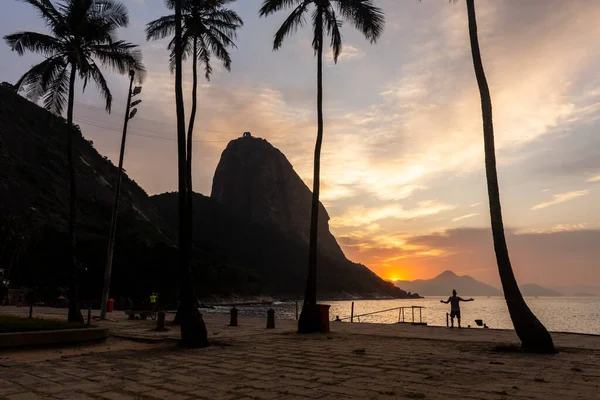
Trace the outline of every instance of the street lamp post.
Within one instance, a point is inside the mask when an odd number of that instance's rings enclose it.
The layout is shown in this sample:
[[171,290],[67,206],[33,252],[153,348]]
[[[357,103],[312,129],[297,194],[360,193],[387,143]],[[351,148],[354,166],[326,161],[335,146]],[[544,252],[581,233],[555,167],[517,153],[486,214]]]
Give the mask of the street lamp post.
[[118,209],[121,183],[123,171],[123,163],[126,140],[128,121],[134,117],[137,112],[136,108],[131,109],[142,102],[138,100],[131,102],[132,97],[140,94],[142,90],[142,86],[138,86],[132,89],[135,73],[132,69],[129,73],[130,79],[126,110],[124,121],[117,176],[115,188],[115,196],[112,213],[110,226],[108,246],[101,305],[101,319],[106,319],[106,315],[109,296],[109,292],[113,258],[116,235],[116,230]]

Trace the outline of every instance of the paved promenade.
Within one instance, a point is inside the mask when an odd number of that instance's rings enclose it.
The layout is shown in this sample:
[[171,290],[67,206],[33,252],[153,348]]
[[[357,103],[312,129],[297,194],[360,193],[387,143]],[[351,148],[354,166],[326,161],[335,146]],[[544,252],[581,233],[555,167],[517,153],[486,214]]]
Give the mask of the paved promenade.
[[332,333],[325,335],[298,335],[294,333],[295,321],[278,321],[276,330],[265,330],[266,320],[240,317],[240,327],[227,327],[227,318],[213,316],[205,318],[213,347],[191,350],[178,348],[174,340],[180,332],[173,326],[165,333],[152,332],[153,321],[127,321],[121,313],[114,313],[107,323],[116,336],[138,338],[135,342],[111,338],[106,343],[67,349],[29,349],[0,354],[0,398],[7,399],[338,399],[556,399],[598,399],[600,391],[600,337],[578,335],[555,335],[556,342],[564,349],[559,355],[545,356],[498,351],[494,343],[516,343],[516,336],[511,331],[467,330],[390,325],[332,323]]

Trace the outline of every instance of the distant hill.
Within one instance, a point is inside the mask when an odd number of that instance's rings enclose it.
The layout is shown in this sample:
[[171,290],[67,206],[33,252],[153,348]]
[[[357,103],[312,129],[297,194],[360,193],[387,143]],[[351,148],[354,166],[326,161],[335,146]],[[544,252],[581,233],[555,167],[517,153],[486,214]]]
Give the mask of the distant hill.
[[562,294],[552,289],[550,289],[534,284],[525,284],[520,287],[523,296],[562,296]]
[[600,286],[596,286],[579,284],[574,284],[572,285],[565,285],[557,287],[553,287],[553,289],[559,292],[565,296],[591,297],[592,296],[600,296]]
[[458,276],[453,272],[448,270],[433,278],[428,280],[402,281],[395,282],[396,286],[409,292],[415,292],[425,296],[451,296],[453,288],[457,290],[459,296],[498,296],[503,294],[500,290],[490,285],[480,282],[469,276]]
[[[457,290],[459,296],[502,296],[503,292],[499,289],[493,286],[480,282],[469,276],[460,276],[448,270],[429,280],[399,281],[395,282],[396,286],[410,292],[416,292],[424,296],[450,296],[453,289]],[[536,284],[525,284],[520,287],[523,296],[562,296],[562,294],[556,290],[545,288]]]

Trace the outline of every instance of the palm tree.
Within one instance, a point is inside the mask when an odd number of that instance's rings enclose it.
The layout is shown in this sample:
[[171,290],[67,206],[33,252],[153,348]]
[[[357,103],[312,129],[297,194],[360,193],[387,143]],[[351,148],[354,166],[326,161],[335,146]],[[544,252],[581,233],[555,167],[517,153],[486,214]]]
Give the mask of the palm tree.
[[484,70],[479,45],[474,0],[466,0],[471,48],[475,73],[480,93],[482,110],[485,154],[485,161],[493,240],[498,267],[505,297],[513,324],[525,350],[544,353],[556,353],[552,338],[546,329],[529,308],[524,300],[517,283],[512,268],[508,252],[504,231],[501,209],[500,197],[496,164],[491,97]]
[[178,312],[178,318],[181,325],[181,343],[186,346],[193,347],[204,347],[209,345],[206,328],[202,318],[197,308],[197,302],[191,277],[190,260],[191,241],[188,235],[192,232],[189,227],[192,223],[187,205],[188,198],[187,193],[188,182],[186,158],[186,144],[185,115],[182,82],[182,60],[184,54],[182,4],[184,0],[174,0],[174,7],[175,13],[174,20],[175,24],[174,29],[175,36],[172,57],[175,69],[175,89],[177,124],[178,161],[178,193],[179,230],[180,266],[179,270],[180,286],[180,306]]
[[285,38],[293,33],[305,23],[305,17],[311,8],[315,8],[311,15],[312,21],[313,37],[312,46],[317,58],[317,109],[318,125],[314,159],[313,193],[312,200],[309,245],[308,272],[304,303],[298,326],[298,332],[303,333],[316,332],[320,330],[319,318],[319,311],[317,305],[317,285],[318,223],[320,180],[320,157],[323,135],[323,53],[325,36],[331,38],[330,45],[333,51],[333,58],[336,63],[342,51],[342,38],[340,29],[344,20],[355,26],[371,43],[375,43],[381,34],[384,26],[384,15],[382,10],[374,5],[373,0],[264,0],[260,12],[260,16],[268,16],[278,11],[286,9],[293,9],[274,36],[273,50],[280,49]]
[[135,45],[115,38],[116,28],[128,26],[128,17],[126,7],[115,0],[65,0],[54,4],[49,0],[21,0],[34,7],[49,29],[51,34],[32,32],[20,32],[3,37],[11,49],[21,55],[27,52],[39,53],[45,56],[45,60],[34,66],[21,77],[15,86],[16,90],[24,88],[28,97],[35,101],[42,98],[44,107],[59,116],[67,105],[67,146],[70,184],[69,251],[71,276],[69,291],[69,306],[68,321],[84,321],[79,307],[78,272],[76,257],[76,184],[73,139],[74,130],[73,123],[74,88],[77,75],[82,79],[84,91],[90,79],[96,83],[101,95],[106,100],[106,110],[110,112],[112,96],[106,81],[97,63],[110,68],[121,74],[126,74],[132,69],[143,75],[144,68],[141,62],[141,54]]
[[[237,38],[236,30],[243,25],[243,21],[235,11],[226,7],[236,0],[182,0],[182,59],[192,58],[192,100],[190,116],[187,134],[187,196],[188,218],[193,220],[192,198],[193,194],[192,179],[192,155],[193,133],[197,107],[198,61],[203,64],[205,77],[209,82],[213,71],[211,64],[211,57],[214,56],[221,61],[226,70],[231,71],[231,59],[227,47],[236,47],[233,40]],[[175,15],[167,15],[147,24],[146,30],[147,40],[158,40],[173,36],[175,29]],[[170,62],[171,72],[175,69],[174,37],[169,43],[168,48],[171,52]],[[189,224],[187,238],[192,246],[193,224]],[[167,0],[166,4],[169,9],[173,10],[175,6],[175,0]]]

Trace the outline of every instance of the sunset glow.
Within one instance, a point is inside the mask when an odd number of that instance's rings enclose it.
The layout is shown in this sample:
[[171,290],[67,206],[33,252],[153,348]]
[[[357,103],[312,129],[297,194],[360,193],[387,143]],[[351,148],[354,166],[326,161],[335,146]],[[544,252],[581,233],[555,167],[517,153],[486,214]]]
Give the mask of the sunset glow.
[[[377,0],[389,22],[375,47],[351,29],[344,30],[344,49],[337,65],[328,51],[324,76],[325,128],[321,163],[321,198],[329,216],[329,226],[348,259],[366,265],[385,280],[428,279],[448,269],[498,286],[498,275],[491,237],[485,175],[480,101],[472,64],[464,3]],[[509,1],[477,0],[480,42],[493,101],[498,168],[504,220],[511,259],[518,281],[552,285],[578,281],[599,286],[600,232],[600,156],[600,60],[597,43],[589,38],[600,36],[600,1]],[[202,82],[198,91],[198,115],[202,117],[194,134],[194,190],[210,196],[214,171],[226,144],[247,131],[268,141],[282,151],[306,184],[312,187],[316,118],[315,61],[307,29],[286,39],[286,47],[272,52],[273,34],[282,23],[276,18],[258,18],[259,0],[243,0],[231,4],[246,23],[232,52],[232,71],[228,74],[217,64],[211,82]],[[124,30],[120,38],[140,44],[148,70],[143,106],[133,122],[127,144],[126,173],[152,195],[177,188],[174,93],[165,42],[147,43],[140,30]],[[78,91],[74,120],[99,152],[116,163],[119,152],[122,115],[105,113],[102,101],[94,90]],[[31,6],[11,1],[11,12],[0,15],[0,33],[5,35],[36,23],[39,18]],[[0,47],[0,70],[4,81],[17,82],[23,70],[42,59],[36,56],[15,57],[6,46]],[[162,2],[126,0],[133,26],[141,26],[167,12]],[[107,73],[108,86],[114,88],[113,110],[124,109],[127,78]],[[185,72],[186,98],[190,98],[191,76]]]

